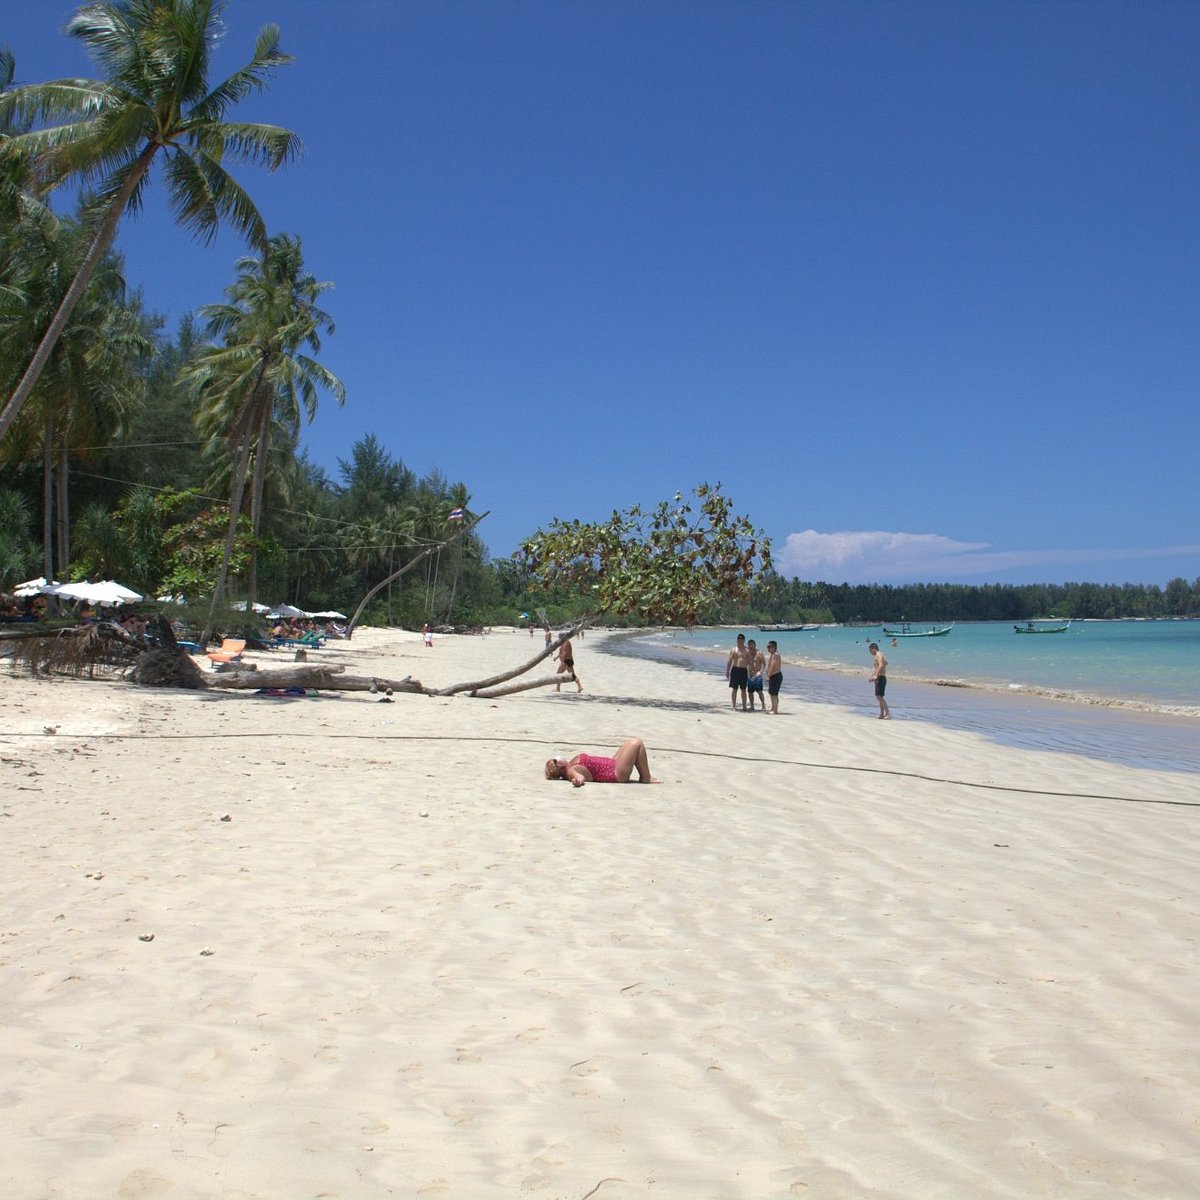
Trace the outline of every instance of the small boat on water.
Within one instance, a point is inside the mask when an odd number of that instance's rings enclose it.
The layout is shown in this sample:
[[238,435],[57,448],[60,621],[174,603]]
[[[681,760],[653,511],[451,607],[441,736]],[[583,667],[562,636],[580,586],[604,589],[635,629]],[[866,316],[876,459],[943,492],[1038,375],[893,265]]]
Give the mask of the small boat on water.
[[1013,624],[1014,633],[1026,634],[1061,633],[1067,631],[1071,623],[1070,620],[1053,624],[1044,621],[1038,622],[1030,620],[1021,625]]
[[909,623],[903,623],[897,630],[883,626],[883,636],[895,638],[904,637],[937,637],[949,635],[954,624],[943,627],[933,627],[926,629],[913,629]]
[[770,624],[758,626],[760,632],[796,632],[815,631],[822,627],[818,624]]

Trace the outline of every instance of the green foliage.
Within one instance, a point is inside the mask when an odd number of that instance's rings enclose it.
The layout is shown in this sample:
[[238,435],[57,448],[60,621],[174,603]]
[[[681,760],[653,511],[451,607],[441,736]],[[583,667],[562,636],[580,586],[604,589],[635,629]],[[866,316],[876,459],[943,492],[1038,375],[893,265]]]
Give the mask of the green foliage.
[[732,515],[732,502],[716,487],[704,483],[694,489],[696,504],[684,501],[681,492],[647,512],[638,506],[614,514],[603,524],[557,520],[524,543],[518,558],[537,586],[546,591],[562,586],[589,595],[588,615],[631,616],[646,624],[693,624],[718,606],[745,601],[758,562],[764,570],[770,566],[770,541],[745,517]]
[[14,490],[3,487],[0,491],[0,588],[9,589],[33,575],[40,556],[38,546],[32,535],[32,507],[25,496]]
[[[72,563],[70,575],[77,578],[116,578],[147,595],[182,594],[190,598],[211,593],[222,555],[222,544],[228,519],[226,510],[193,490],[156,492],[136,487],[113,510],[93,503],[81,516],[75,528],[77,554]],[[248,560],[251,541],[248,519],[242,519],[234,549],[234,565],[240,570]]]

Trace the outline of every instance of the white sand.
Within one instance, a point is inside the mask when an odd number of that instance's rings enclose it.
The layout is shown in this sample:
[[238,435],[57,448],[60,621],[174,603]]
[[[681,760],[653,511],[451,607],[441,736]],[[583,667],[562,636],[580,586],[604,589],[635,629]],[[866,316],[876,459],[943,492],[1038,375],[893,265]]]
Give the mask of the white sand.
[[[819,1197],[1190,1197],[1200,1193],[1200,989],[1197,777],[1129,770],[1060,755],[1016,751],[922,724],[874,720],[868,686],[858,713],[784,701],[780,717],[731,713],[721,678],[598,654],[595,632],[576,644],[585,695],[539,691],[498,700],[356,695],[286,700],[0,675],[0,1195],[6,1200],[130,1197]],[[370,630],[320,653],[357,671],[449,684],[517,664],[540,644],[517,632],[437,640]],[[630,733],[645,737],[662,786],[569,786],[540,776],[550,753],[610,749]]]

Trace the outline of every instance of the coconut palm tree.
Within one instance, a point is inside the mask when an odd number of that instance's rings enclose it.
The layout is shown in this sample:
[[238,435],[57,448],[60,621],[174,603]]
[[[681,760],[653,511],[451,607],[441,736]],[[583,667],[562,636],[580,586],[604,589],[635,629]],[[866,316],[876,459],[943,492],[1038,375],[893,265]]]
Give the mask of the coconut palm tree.
[[[454,512],[461,515],[454,518],[468,524],[478,515],[469,510],[470,495],[464,483],[458,483],[449,488],[447,513]],[[464,544],[468,538],[459,539],[456,553],[454,573],[446,617],[449,621],[453,611],[463,564]]]
[[120,218],[127,208],[140,208],[156,157],[163,156],[167,191],[179,224],[208,242],[225,220],[257,246],[266,242],[265,224],[249,196],[224,167],[227,160],[252,161],[274,170],[300,152],[297,135],[274,125],[226,121],[227,111],[250,94],[264,90],[274,70],[292,59],[279,50],[279,28],[266,25],[259,34],[251,61],[213,89],[206,78],[220,28],[221,0],[109,0],[83,6],[66,26],[66,33],[82,40],[108,75],[103,81],[67,79],[18,87],[0,93],[0,124],[26,121],[37,126],[0,142],[0,155],[28,155],[41,181],[52,187],[74,178],[94,188],[91,210],[96,222],[92,244],[0,417],[0,438],[24,406],[89,279],[114,239]]
[[[319,282],[304,267],[300,240],[288,234],[270,238],[262,257],[247,256],[238,261],[238,278],[226,290],[227,302],[202,309],[210,336],[223,340],[201,350],[183,374],[201,401],[196,423],[207,437],[222,436],[235,456],[231,484],[230,521],[223,561],[213,590],[213,612],[222,598],[253,451],[255,466],[252,495],[252,529],[257,537],[271,441],[277,421],[295,438],[303,417],[311,422],[316,413],[318,391],[327,390],[342,404],[346,395],[341,380],[301,350],[320,351],[322,333],[333,331],[333,321],[315,302],[332,284]],[[253,602],[255,581],[252,567],[249,600]]]
[[[20,463],[40,451],[43,459],[44,573],[63,577],[70,556],[68,486],[71,456],[94,457],[97,446],[118,437],[144,386],[136,365],[153,349],[139,308],[125,303],[125,285],[119,260],[110,253],[101,262],[53,350],[29,405],[0,445],[0,462]],[[76,221],[64,220],[41,226],[19,254],[22,265],[21,303],[7,327],[9,336],[34,340],[54,311],[65,283],[74,273],[90,239]]]

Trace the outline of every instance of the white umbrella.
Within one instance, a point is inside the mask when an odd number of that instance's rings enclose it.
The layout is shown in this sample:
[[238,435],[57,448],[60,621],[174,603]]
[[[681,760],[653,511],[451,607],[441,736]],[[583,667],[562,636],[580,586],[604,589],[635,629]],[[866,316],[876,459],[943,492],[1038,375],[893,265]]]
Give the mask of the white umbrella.
[[349,620],[345,614],[331,610],[318,612],[309,613],[308,616],[315,618],[338,620]]
[[304,617],[308,615],[302,610],[291,605],[284,603],[276,606],[272,609],[269,615],[275,617],[279,616],[294,617]]
[[84,601],[90,604],[113,606],[142,600],[141,595],[113,581],[109,580],[95,583],[82,582],[60,585],[53,590],[53,594],[66,598]]
[[43,576],[20,584],[13,591],[14,596],[20,598],[27,598],[38,594],[51,593],[59,586],[56,581],[48,580]]
[[[252,606],[253,611],[258,614],[266,614],[270,612],[270,606],[256,602]],[[248,606],[247,601],[239,601],[231,604],[232,608],[237,610],[246,611]]]

